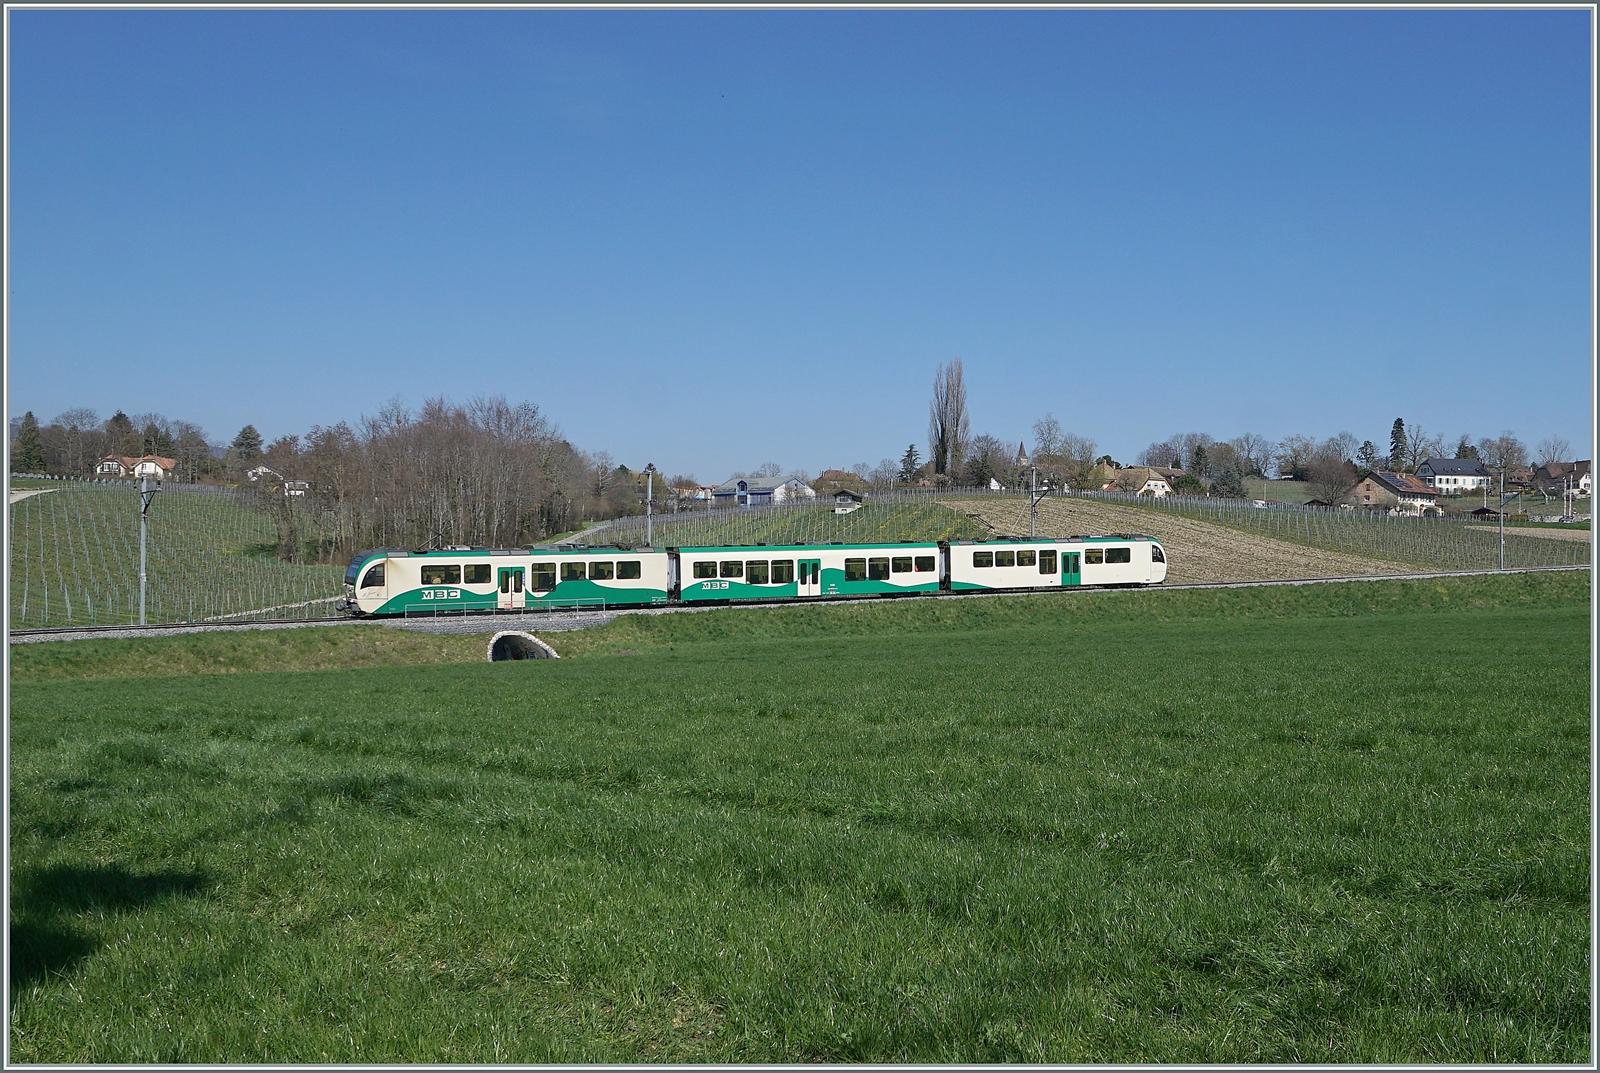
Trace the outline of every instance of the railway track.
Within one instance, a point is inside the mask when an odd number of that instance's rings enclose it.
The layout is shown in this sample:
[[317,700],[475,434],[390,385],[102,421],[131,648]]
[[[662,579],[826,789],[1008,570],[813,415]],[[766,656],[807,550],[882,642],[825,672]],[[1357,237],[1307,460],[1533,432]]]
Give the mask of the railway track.
[[[79,639],[117,639],[138,636],[164,636],[196,633],[369,624],[430,631],[461,633],[492,632],[507,625],[521,624],[557,632],[603,624],[622,614],[697,613],[735,607],[795,606],[794,599],[763,601],[741,601],[736,604],[688,605],[566,611],[533,610],[511,614],[464,614],[388,619],[343,618],[256,620],[248,622],[93,626],[11,630],[7,636],[10,643]],[[1166,591],[1291,586],[1532,573],[1592,569],[1583,565],[1450,571],[1423,571],[1394,574],[1161,584],[1145,591]],[[886,598],[900,600],[1003,598],[1068,593],[1083,594],[1118,590],[1108,587],[1086,587],[1074,589],[1046,589],[1003,592],[970,592],[911,594]],[[873,597],[855,597],[843,600],[806,600],[804,606],[880,599]]]

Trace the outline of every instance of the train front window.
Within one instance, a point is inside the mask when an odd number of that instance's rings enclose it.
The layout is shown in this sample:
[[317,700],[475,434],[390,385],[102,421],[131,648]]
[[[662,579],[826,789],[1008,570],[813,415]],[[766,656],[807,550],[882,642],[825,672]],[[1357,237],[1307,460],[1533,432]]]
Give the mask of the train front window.
[[748,584],[757,585],[764,585],[768,583],[768,561],[748,561],[746,565],[746,580]]
[[1151,550],[1152,562],[1166,562],[1163,550],[1159,545],[1151,544]]
[[590,580],[612,580],[614,575],[614,563],[609,561],[590,562],[588,576]]
[[693,578],[700,579],[716,578],[717,574],[717,564],[714,562],[706,562],[702,561],[693,563]]
[[461,577],[461,568],[459,564],[426,564],[421,569],[421,584],[425,586],[430,585],[459,584]]
[[772,584],[788,584],[794,582],[794,560],[775,560],[771,562],[770,575]]
[[844,581],[865,581],[867,574],[867,562],[865,558],[846,558],[844,566]]
[[721,578],[741,578],[743,575],[743,561],[724,561],[719,564],[719,572]]
[[556,568],[554,564],[548,563],[535,563],[532,567],[530,582],[530,587],[536,591],[548,591],[554,588],[556,584]]
[[380,562],[368,570],[361,582],[361,589],[383,587],[385,583],[384,576],[384,564]]
[[1038,569],[1041,574],[1055,574],[1057,566],[1057,552],[1053,550],[1047,550],[1039,552],[1039,562]]
[[934,556],[917,556],[915,559],[915,572],[933,572],[936,568],[936,561]]
[[913,568],[913,562],[912,557],[896,557],[891,560],[891,571],[894,573],[901,573],[912,572]]
[[632,580],[641,579],[641,561],[619,561],[616,565],[616,577],[620,580]]
[[565,582],[585,580],[586,576],[585,566],[584,562],[563,562],[560,568],[561,580]]
[[1106,564],[1122,564],[1131,563],[1131,548],[1127,547],[1106,548],[1105,560]]
[[1021,567],[1034,566],[1036,562],[1036,552],[1033,550],[1021,550],[1017,552],[1017,566]]
[[489,584],[491,580],[491,565],[486,563],[468,564],[465,567],[465,584]]

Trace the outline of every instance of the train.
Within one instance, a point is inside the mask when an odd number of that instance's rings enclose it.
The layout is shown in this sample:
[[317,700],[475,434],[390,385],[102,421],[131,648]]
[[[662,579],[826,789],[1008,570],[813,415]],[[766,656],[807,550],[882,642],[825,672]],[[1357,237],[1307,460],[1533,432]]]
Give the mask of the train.
[[390,547],[360,551],[350,562],[336,609],[352,616],[434,615],[443,613],[597,609],[699,604],[841,599],[921,594],[1155,585],[1167,579],[1167,555],[1159,540],[1141,533],[1047,538],[1011,538],[869,544],[840,543],[687,547],[561,546],[503,549],[459,545],[417,551]]

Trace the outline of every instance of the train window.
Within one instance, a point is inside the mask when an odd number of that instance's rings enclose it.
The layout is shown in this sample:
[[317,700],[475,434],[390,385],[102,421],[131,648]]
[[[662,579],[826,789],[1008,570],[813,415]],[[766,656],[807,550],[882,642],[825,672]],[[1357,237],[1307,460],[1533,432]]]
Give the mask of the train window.
[[1159,545],[1151,544],[1151,554],[1153,562],[1166,562],[1163,550]]
[[844,581],[861,581],[866,579],[867,573],[867,564],[865,558],[846,558],[844,568]]
[[738,578],[743,576],[743,561],[725,561],[720,563],[720,577],[725,578]]
[[465,583],[470,584],[487,584],[491,582],[491,565],[487,562],[477,564],[466,564],[465,569]]
[[992,552],[988,551],[973,552],[973,566],[976,568],[987,568],[994,566],[994,556]]
[[611,580],[614,576],[614,563],[610,561],[595,561],[588,564],[588,576],[590,580]]
[[936,568],[936,560],[934,556],[919,556],[915,558],[915,572],[933,572]]
[[768,561],[751,561],[746,563],[746,583],[753,585],[764,585],[768,583]]
[[1034,566],[1036,562],[1036,552],[1033,550],[1019,550],[1017,553],[1017,564],[1019,567]]
[[1106,549],[1105,560],[1106,564],[1119,564],[1131,562],[1131,548],[1127,547],[1114,547]]
[[556,568],[554,563],[536,563],[532,566],[531,581],[531,588],[536,591],[548,591],[554,588],[556,584]]
[[1057,566],[1057,552],[1053,550],[1048,550],[1039,552],[1039,565],[1038,569],[1041,574],[1055,574]]
[[775,560],[771,562],[770,577],[772,584],[788,584],[794,582],[794,562],[790,560]]
[[702,561],[693,563],[693,577],[697,579],[715,578],[717,575],[717,564],[714,562],[706,562]]
[[1065,573],[1072,574],[1076,574],[1080,573],[1080,557],[1078,553],[1063,553],[1063,568]]
[[890,573],[890,559],[886,558],[873,558],[868,561],[868,575],[870,580],[888,580]]
[[561,580],[565,582],[582,580],[586,578],[585,566],[584,562],[562,562],[561,567]]
[[1104,557],[1103,549],[1097,548],[1087,548],[1084,553],[1084,562],[1087,564],[1102,564]]
[[898,573],[912,572],[913,566],[913,562],[912,557],[896,557],[891,560],[891,572]]
[[383,587],[384,583],[384,564],[380,562],[367,571],[361,583],[361,588]]
[[995,563],[996,567],[1010,567],[1015,565],[1015,552],[1011,551],[1000,551],[995,553]]
[[619,561],[616,565],[616,577],[620,580],[631,580],[640,579],[642,575],[641,561]]
[[460,584],[461,568],[459,564],[424,564],[421,569],[421,584],[425,586],[429,585]]

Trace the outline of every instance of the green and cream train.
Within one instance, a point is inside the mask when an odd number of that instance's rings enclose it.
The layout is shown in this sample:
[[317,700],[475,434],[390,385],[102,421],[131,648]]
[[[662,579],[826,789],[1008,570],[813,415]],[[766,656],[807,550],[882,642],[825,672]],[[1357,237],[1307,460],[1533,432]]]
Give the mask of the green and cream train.
[[665,548],[625,547],[499,549],[459,546],[423,551],[383,548],[359,552],[349,564],[339,610],[354,615],[404,615],[544,609],[581,609],[736,601],[776,601],[912,594],[1054,589],[1084,586],[1140,586],[1162,583],[1167,573],[1166,551],[1152,536],[1122,534],[1051,539],[998,538],[989,540],[863,545],[842,544]]

